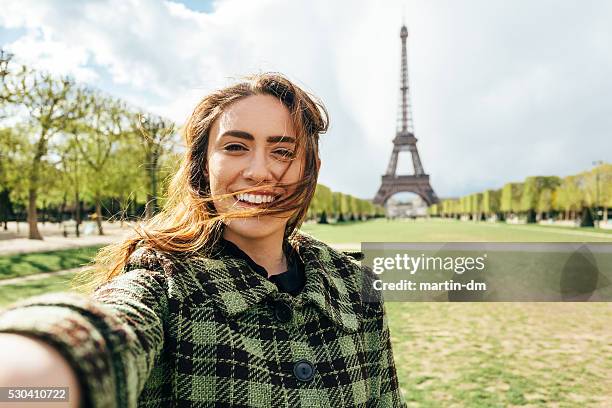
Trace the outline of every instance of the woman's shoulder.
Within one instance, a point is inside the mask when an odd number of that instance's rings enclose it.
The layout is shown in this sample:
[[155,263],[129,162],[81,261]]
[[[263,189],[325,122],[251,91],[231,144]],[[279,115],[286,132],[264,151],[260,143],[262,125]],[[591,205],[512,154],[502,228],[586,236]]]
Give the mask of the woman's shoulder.
[[184,299],[192,295],[202,287],[196,277],[191,263],[192,256],[187,254],[175,254],[145,245],[139,245],[129,257],[123,269],[123,275],[134,274],[135,278],[139,278],[143,274],[162,278],[169,295],[177,300]]
[[299,232],[292,237],[293,241],[306,257],[306,261],[314,263],[316,268],[320,270],[331,279],[331,284],[341,287],[349,294],[349,298],[360,303],[363,308],[363,313],[374,313],[373,316],[379,317],[383,314],[382,306],[383,300],[380,291],[373,290],[373,282],[376,278],[371,268],[361,262],[364,257],[363,253],[358,251],[343,251],[335,248],[303,232]]
[[176,267],[176,260],[168,254],[149,246],[139,245],[129,257],[124,267],[124,272],[128,272],[137,269],[145,269],[153,272],[157,272],[167,274],[171,274],[172,270]]
[[330,259],[339,260],[356,264],[363,259],[363,253],[359,251],[349,250],[343,250],[337,249],[330,245],[302,231],[298,231],[292,235],[289,239],[292,245],[302,251],[310,249],[318,251],[320,258],[325,259],[329,258]]

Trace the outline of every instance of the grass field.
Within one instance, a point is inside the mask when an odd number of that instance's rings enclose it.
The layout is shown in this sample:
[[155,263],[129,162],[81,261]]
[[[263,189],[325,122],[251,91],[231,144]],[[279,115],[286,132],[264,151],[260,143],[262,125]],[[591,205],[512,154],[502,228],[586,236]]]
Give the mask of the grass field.
[[92,258],[100,247],[100,246],[61,250],[50,252],[39,252],[35,253],[0,256],[0,279],[7,279],[37,274],[57,271],[79,267],[89,263]]
[[593,232],[593,229],[581,229],[553,227],[534,225],[517,225],[497,224],[482,222],[463,222],[452,220],[421,220],[415,221],[407,220],[387,221],[383,219],[371,220],[373,221],[323,225],[317,224],[307,224],[303,226],[302,230],[328,243],[392,242],[478,242],[482,241],[525,242],[612,242],[612,234],[605,232]]
[[[402,394],[411,407],[612,407],[612,303],[416,303],[388,302],[386,306]],[[449,242],[453,241],[576,242],[612,241],[612,235],[574,229],[534,226],[512,226],[450,221],[392,221],[379,220],[363,223],[348,223],[344,225],[306,225],[303,230],[329,243],[358,243],[365,241]],[[0,285],[0,305],[38,293],[65,288],[69,276],[52,276],[22,285]]]
[[69,273],[58,275],[50,276],[35,280],[17,284],[0,285],[0,307],[6,306],[18,300],[37,295],[50,292],[71,290],[70,282],[75,273]]

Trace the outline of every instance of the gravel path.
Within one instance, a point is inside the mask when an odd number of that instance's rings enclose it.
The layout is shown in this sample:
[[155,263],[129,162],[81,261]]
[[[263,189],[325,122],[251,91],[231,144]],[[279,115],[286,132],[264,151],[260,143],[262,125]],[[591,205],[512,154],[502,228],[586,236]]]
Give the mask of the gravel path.
[[[118,242],[132,231],[125,222],[123,229],[118,223],[106,223],[103,224],[105,235],[95,235],[96,231],[92,228],[92,225],[83,227],[84,233],[78,238],[72,234],[67,237],[62,237],[59,225],[47,223],[45,227],[40,226],[44,240],[31,240],[25,237],[16,235],[15,231],[0,232],[0,256],[26,253],[51,251],[100,245],[106,245],[114,242]],[[28,230],[22,225],[20,229],[22,235]],[[88,235],[84,232],[90,232]]]

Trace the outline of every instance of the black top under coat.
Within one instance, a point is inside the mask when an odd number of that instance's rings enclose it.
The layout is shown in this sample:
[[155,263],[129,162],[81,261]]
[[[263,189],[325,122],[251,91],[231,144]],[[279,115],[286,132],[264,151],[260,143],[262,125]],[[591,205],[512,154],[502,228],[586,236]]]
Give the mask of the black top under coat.
[[221,248],[221,253],[239,258],[245,260],[252,269],[257,273],[266,278],[275,284],[280,292],[290,293],[293,297],[301,292],[305,284],[305,275],[304,266],[299,256],[291,247],[283,245],[283,249],[287,258],[288,266],[288,270],[279,274],[273,275],[268,278],[268,274],[265,268],[256,263],[243,251],[236,244],[221,238],[220,244]]

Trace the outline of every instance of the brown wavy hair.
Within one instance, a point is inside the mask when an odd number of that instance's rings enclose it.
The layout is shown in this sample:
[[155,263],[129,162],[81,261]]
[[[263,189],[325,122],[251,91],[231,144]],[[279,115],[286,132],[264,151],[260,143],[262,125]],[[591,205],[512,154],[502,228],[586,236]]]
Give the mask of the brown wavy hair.
[[[285,230],[285,238],[289,237],[302,224],[315,191],[318,175],[319,152],[318,145],[319,135],[328,129],[328,113],[321,102],[279,73],[265,73],[246,77],[243,81],[216,91],[203,98],[196,107],[185,125],[183,134],[187,148],[179,168],[169,184],[166,202],[160,212],[134,229],[134,233],[123,241],[102,248],[95,257],[93,267],[79,279],[87,290],[92,290],[121,273],[130,256],[139,245],[177,256],[185,256],[196,253],[207,254],[221,236],[224,224],[228,219],[264,215],[278,215],[291,211],[295,211],[288,221]],[[229,212],[222,214],[217,213],[211,196],[209,179],[206,171],[208,143],[212,125],[226,108],[237,101],[252,95],[270,95],[278,99],[289,111],[296,133],[296,157],[303,158],[302,176],[292,193],[275,201],[264,207]],[[261,185],[250,189],[215,197],[215,200],[255,190]]]

